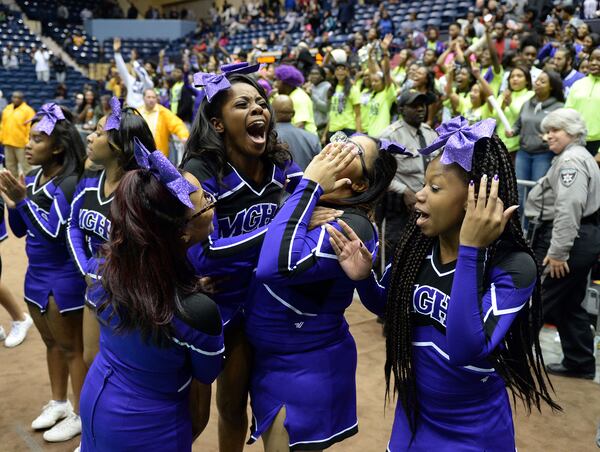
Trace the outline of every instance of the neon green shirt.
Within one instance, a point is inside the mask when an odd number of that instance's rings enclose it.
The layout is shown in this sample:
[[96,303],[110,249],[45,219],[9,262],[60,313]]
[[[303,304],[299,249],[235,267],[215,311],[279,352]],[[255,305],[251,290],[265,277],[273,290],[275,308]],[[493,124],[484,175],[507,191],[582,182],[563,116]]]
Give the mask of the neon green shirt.
[[366,132],[371,121],[370,110],[370,103],[372,99],[374,93],[368,88],[363,88],[360,93],[360,100],[361,120],[362,130]]
[[[354,106],[360,104],[360,92],[354,85],[351,89],[349,93],[348,99],[344,99],[344,91],[343,86],[338,84],[331,99],[329,121],[329,132],[333,132],[346,129],[356,130],[356,121],[354,111]],[[338,109],[340,99],[343,99],[343,109],[340,113]]]
[[600,77],[589,74],[587,76],[577,81],[572,85],[565,103],[565,108],[572,108],[579,112],[584,120],[588,130],[587,141],[595,141],[600,140]]
[[314,118],[313,102],[309,95],[301,88],[297,88],[289,94],[289,96],[293,103],[295,113],[292,119],[292,124],[304,123],[304,129],[309,132],[317,134],[317,130]]
[[[534,96],[534,92],[526,89],[518,91],[513,91],[511,95],[511,104],[502,110],[503,111],[510,125],[514,125],[518,118],[521,110],[525,102]],[[502,123],[498,118],[496,114],[493,115],[497,120],[497,125],[496,132],[501,140],[503,141],[509,151],[512,152],[519,150],[519,135],[510,138],[506,136],[504,125]],[[501,103],[500,99],[498,102]]]
[[389,126],[391,122],[391,115],[390,111],[392,106],[396,99],[396,92],[394,86],[390,85],[379,92],[373,95],[369,103],[369,120],[366,126],[363,123],[363,128],[369,136],[375,137],[379,137],[383,130]]

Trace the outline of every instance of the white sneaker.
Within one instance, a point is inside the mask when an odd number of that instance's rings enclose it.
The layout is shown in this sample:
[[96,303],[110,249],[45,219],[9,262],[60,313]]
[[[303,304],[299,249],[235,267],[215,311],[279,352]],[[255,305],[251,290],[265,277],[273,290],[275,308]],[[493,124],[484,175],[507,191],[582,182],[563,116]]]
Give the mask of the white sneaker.
[[63,402],[59,402],[52,400],[44,406],[41,414],[32,422],[31,427],[36,430],[41,429],[49,428],[55,425],[58,420],[65,418],[72,413],[72,406],[70,401]]
[[0,341],[2,341],[6,339],[6,334],[4,329],[1,325],[0,328]]
[[6,338],[5,343],[5,347],[11,348],[16,346],[22,343],[25,339],[29,328],[33,325],[33,321],[29,314],[25,313],[25,320],[21,321],[16,321],[12,322],[12,326],[10,332]]
[[80,416],[72,412],[70,415],[50,429],[43,433],[43,439],[49,442],[60,442],[67,441],[76,436],[81,434],[82,428],[81,420]]

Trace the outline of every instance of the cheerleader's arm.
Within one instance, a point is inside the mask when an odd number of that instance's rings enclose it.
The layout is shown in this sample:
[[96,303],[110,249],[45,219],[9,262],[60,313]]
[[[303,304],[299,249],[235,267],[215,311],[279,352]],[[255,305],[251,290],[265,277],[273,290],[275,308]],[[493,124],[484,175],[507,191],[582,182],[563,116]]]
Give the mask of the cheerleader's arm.
[[486,250],[460,245],[450,300],[448,304],[446,323],[446,331],[449,359],[452,364],[463,366],[486,358],[500,345],[515,319],[528,304],[536,283],[537,269],[533,258],[524,252],[511,252],[493,265],[489,273],[489,283],[484,288],[484,271]]
[[17,209],[13,209],[9,208],[8,211],[8,221],[11,229],[13,233],[16,237],[20,238],[24,237],[27,233],[27,226]]
[[[294,285],[341,277],[346,277],[340,266],[336,255],[329,241],[329,234],[324,226],[309,231],[308,228],[313,211],[323,191],[317,183],[303,178],[296,189],[270,224],[265,239],[258,262],[256,276],[261,282]],[[371,253],[375,252],[377,240],[373,233],[373,228],[368,220],[359,215],[345,213],[343,217],[357,233]],[[336,229],[342,230],[336,221],[329,224]]]
[[383,317],[385,313],[387,297],[387,288],[389,284],[389,280],[391,273],[391,264],[388,264],[381,279],[379,279],[373,270],[368,278],[356,282],[356,288],[362,303],[368,310],[380,317]]
[[79,221],[81,206],[83,205],[85,192],[85,185],[83,181],[79,184],[72,202],[69,217],[67,221],[67,247],[78,269],[83,276],[87,276],[87,272],[89,257],[86,248],[85,233],[79,228]]

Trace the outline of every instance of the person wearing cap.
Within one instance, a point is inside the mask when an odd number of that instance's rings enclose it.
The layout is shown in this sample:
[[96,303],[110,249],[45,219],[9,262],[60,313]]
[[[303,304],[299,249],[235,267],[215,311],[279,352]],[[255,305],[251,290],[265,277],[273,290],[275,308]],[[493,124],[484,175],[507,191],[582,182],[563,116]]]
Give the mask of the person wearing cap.
[[28,121],[32,119],[35,115],[35,111],[24,101],[24,94],[20,91],[15,91],[12,95],[12,102],[3,109],[0,125],[0,144],[4,146],[5,150],[5,167],[11,172],[14,177],[18,177],[20,164],[23,175],[27,174],[31,169],[25,157],[24,149],[29,140],[30,125]]
[[275,84],[278,94],[288,95],[293,103],[295,114],[291,122],[296,126],[316,135],[317,130],[314,118],[313,103],[311,97],[301,88],[305,81],[304,77],[300,71],[294,67],[289,65],[281,65],[275,69]]
[[293,125],[291,121],[295,114],[293,102],[289,96],[285,95],[278,95],[272,102],[272,106],[275,114],[276,124],[275,129],[280,140],[288,145],[289,149],[293,156],[293,160],[303,171],[316,155],[320,153],[321,149],[320,143],[318,137],[314,134]]
[[347,53],[341,49],[336,49],[331,52],[331,58],[335,68],[334,77],[332,85],[329,92],[330,102],[329,117],[329,122],[324,134],[327,140],[337,131],[342,131],[349,136],[355,132],[362,132],[360,95],[360,89],[358,84],[353,84],[350,76]]
[[423,188],[425,168],[428,161],[417,151],[429,145],[437,138],[437,134],[426,122],[428,106],[433,101],[428,95],[412,90],[404,92],[398,99],[399,110],[401,119],[393,123],[382,132],[380,137],[402,144],[413,155],[395,155],[397,162],[397,169],[395,177],[381,205],[379,217],[386,220],[385,229],[382,229],[384,247],[385,252],[389,257],[397,241],[414,208],[416,200],[415,194]]

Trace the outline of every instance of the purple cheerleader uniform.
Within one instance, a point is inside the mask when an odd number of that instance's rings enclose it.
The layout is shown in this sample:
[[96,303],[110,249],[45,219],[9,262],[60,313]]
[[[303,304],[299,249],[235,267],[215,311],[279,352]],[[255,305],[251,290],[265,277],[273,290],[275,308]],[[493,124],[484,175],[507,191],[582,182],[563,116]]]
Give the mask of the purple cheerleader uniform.
[[5,205],[3,200],[0,196],[0,242],[4,241],[8,236],[5,221]]
[[[211,384],[222,369],[224,346],[221,318],[216,304],[204,295],[196,294],[181,301],[182,313],[173,318],[171,343],[160,347],[144,340],[138,330],[117,332],[118,318],[110,304],[98,314],[100,326],[100,350],[88,373],[82,390],[80,414],[82,421],[81,451],[121,452],[132,451],[157,451],[190,452],[192,444],[192,428],[189,407],[189,388],[193,377],[205,384]],[[101,305],[106,294],[99,283],[87,290],[87,302],[94,306]]]
[[9,209],[9,223],[14,234],[18,237],[26,236],[26,253],[29,261],[24,283],[24,297],[26,301],[39,307],[42,312],[46,311],[49,296],[53,296],[61,313],[82,309],[84,304],[85,283],[78,271],[65,246],[65,230],[70,208],[70,204],[77,182],[77,174],[61,175],[53,178],[41,185],[42,168],[31,171],[26,177],[27,197],[16,205],[16,209]]
[[110,230],[110,205],[113,199],[113,194],[107,197],[104,196],[105,169],[98,171],[86,171],[80,181],[74,194],[68,221],[67,234],[68,248],[75,262],[80,273],[84,276],[89,276],[97,280],[97,270],[98,264],[96,258],[100,246],[108,241]]
[[[250,442],[256,441],[271,425],[278,412],[285,406],[286,412],[285,427],[289,435],[289,449],[324,449],[358,432],[355,379],[357,360],[356,346],[344,316],[345,309],[353,302],[354,283],[346,277],[329,242],[329,235],[324,227],[308,230],[309,221],[323,189],[314,182],[303,178],[296,189],[270,224],[260,255],[246,316],[246,334],[254,349],[250,389],[253,422]],[[375,254],[377,246],[377,233],[365,213],[356,208],[336,206],[344,209],[343,219],[351,225],[370,251]],[[336,222],[333,227],[340,228]]]
[[202,276],[231,277],[231,279],[214,298],[220,309],[225,327],[239,324],[245,301],[267,225],[274,217],[285,195],[285,189],[292,191],[302,176],[302,170],[291,162],[286,169],[273,165],[267,168],[268,180],[261,186],[257,186],[243,177],[232,165],[227,164],[222,181],[218,182],[216,167],[207,159],[194,158],[184,163],[183,169],[194,175],[201,183],[203,188],[217,198],[218,202],[213,219],[214,229],[208,240],[189,248],[188,257],[197,274]]
[[[516,316],[529,301],[535,285],[537,273],[533,258],[524,252],[511,250],[508,244],[501,242],[489,275],[489,281],[484,282],[485,250],[460,245],[457,261],[443,265],[440,260],[437,244],[421,267],[414,290],[412,315],[413,333],[413,364],[415,368],[419,412],[416,433],[411,444],[411,432],[402,404],[397,404],[392,433],[388,448],[390,452],[406,451],[475,452],[515,452],[515,441],[511,409],[504,381],[489,362],[488,357],[501,343]],[[358,292],[365,305],[379,316],[384,312],[390,271],[389,267],[379,284],[374,276],[358,283]]]

